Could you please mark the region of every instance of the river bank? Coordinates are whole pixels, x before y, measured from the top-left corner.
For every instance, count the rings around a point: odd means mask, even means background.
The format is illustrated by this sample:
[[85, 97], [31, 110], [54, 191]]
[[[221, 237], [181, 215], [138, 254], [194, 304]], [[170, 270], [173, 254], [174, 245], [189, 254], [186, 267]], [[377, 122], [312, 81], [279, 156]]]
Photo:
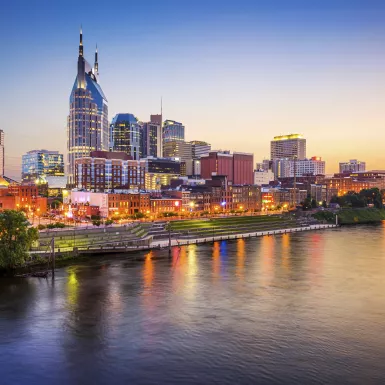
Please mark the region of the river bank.
[[[149, 245], [127, 246], [93, 246], [69, 248], [55, 250], [55, 267], [62, 267], [69, 266], [81, 262], [86, 262], [91, 260], [96, 257], [104, 256], [108, 255], [113, 256], [124, 256], [134, 252], [164, 249], [188, 245], [210, 243], [221, 241], [230, 241], [248, 238], [270, 236], [280, 235], [292, 233], [330, 229], [339, 227], [332, 224], [315, 224], [306, 226], [262, 231], [248, 232], [238, 234], [226, 235], [217, 235], [186, 239], [179, 238], [175, 239], [163, 239], [152, 241]], [[31, 260], [27, 266], [21, 267], [16, 270], [16, 274], [26, 273], [44, 268], [49, 270], [48, 261], [49, 254], [45, 253], [35, 253], [31, 255]], [[138, 259], [136, 255], [134, 259]]]
[[341, 210], [338, 214], [338, 223], [341, 225], [366, 224], [377, 223], [382, 222], [385, 218], [385, 209], [369, 208], [360, 208], [358, 209], [345, 209]]

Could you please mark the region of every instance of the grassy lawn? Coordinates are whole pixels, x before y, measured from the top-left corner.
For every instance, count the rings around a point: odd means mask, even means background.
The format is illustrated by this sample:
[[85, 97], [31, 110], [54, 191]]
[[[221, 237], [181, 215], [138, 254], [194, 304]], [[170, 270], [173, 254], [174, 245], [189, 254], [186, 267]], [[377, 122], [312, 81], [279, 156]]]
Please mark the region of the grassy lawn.
[[207, 230], [215, 230], [220, 231], [221, 229], [226, 230], [233, 228], [242, 228], [247, 230], [247, 228], [252, 229], [258, 227], [278, 227], [289, 220], [288, 218], [282, 218], [278, 216], [252, 216], [248, 217], [240, 217], [218, 218], [207, 220], [176, 221], [171, 223], [171, 228], [173, 231], [188, 232], [201, 232]]

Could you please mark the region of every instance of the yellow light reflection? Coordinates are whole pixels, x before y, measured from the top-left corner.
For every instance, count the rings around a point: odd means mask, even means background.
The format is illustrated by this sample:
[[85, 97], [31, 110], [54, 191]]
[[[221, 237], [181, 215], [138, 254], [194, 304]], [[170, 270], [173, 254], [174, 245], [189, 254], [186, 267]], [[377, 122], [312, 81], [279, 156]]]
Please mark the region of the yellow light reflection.
[[261, 264], [261, 273], [262, 285], [267, 286], [269, 285], [273, 277], [274, 271], [275, 242], [274, 236], [263, 236], [261, 240], [262, 263]]
[[282, 237], [282, 265], [286, 271], [290, 271], [290, 234], [284, 234]]
[[67, 278], [67, 301], [69, 305], [73, 306], [77, 304], [78, 300], [79, 283], [77, 278], [76, 276], [76, 272], [74, 268], [73, 268], [69, 270]]
[[213, 261], [213, 270], [212, 274], [215, 279], [219, 278], [220, 274], [221, 261], [220, 260], [220, 243], [218, 242], [214, 242], [213, 247], [212, 255]]
[[237, 251], [236, 270], [236, 275], [239, 279], [243, 280], [244, 276], [245, 253], [245, 240], [241, 238], [237, 240]]
[[154, 275], [154, 268], [152, 259], [153, 255], [153, 254], [152, 250], [150, 252], [146, 254], [144, 265], [143, 273], [144, 287], [147, 289], [151, 288], [153, 283]]

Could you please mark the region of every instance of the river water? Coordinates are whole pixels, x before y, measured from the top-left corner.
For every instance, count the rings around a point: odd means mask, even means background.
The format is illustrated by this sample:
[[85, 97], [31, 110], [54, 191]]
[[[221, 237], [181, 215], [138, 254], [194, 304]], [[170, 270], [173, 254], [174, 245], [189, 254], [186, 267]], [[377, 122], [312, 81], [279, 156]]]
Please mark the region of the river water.
[[54, 281], [36, 278], [0, 280], [0, 383], [5, 384], [343, 384], [385, 384], [385, 226], [379, 225], [292, 234], [174, 248], [170, 259], [165, 251], [131, 254], [125, 258], [108, 257], [58, 270]]

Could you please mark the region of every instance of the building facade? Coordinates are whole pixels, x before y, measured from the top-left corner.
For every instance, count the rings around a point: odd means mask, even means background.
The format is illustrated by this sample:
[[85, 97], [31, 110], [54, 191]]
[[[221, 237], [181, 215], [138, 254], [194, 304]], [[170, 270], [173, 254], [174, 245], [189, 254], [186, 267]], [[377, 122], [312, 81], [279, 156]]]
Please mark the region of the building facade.
[[110, 149], [115, 152], [123, 152], [132, 158], [130, 159], [139, 160], [140, 158], [140, 133], [141, 127], [137, 119], [133, 114], [127, 113], [118, 113], [112, 120], [110, 127]]
[[361, 172], [367, 171], [366, 170], [366, 162], [361, 161], [354, 159], [353, 160], [349, 160], [349, 162], [340, 162], [339, 165], [339, 172], [342, 173]]
[[296, 177], [300, 177], [304, 175], [325, 175], [325, 162], [319, 157], [313, 157], [310, 159], [290, 159], [286, 158], [282, 159], [274, 159], [272, 162], [272, 168], [275, 178], [288, 178], [296, 176]]
[[261, 170], [255, 170], [254, 173], [254, 184], [258, 186], [266, 185], [270, 183], [272, 181], [274, 181], [274, 175], [272, 171], [270, 170], [265, 170], [267, 171]]
[[166, 120], [163, 124], [163, 144], [170, 141], [184, 141], [185, 139], [185, 128], [183, 124], [182, 123], [171, 120]]
[[302, 135], [296, 134], [291, 134], [289, 135], [279, 136], [275, 136], [271, 144], [271, 160], [276, 159], [284, 158], [293, 159], [306, 159], [306, 139]]
[[230, 154], [230, 152], [224, 152], [214, 151], [209, 153], [209, 155], [201, 157], [201, 177], [204, 179], [210, 179], [216, 175], [221, 175], [226, 176], [228, 181], [231, 184], [244, 185], [252, 185], [254, 182], [253, 165], [254, 163], [253, 158], [253, 154], [241, 153], [236, 153]]
[[149, 122], [142, 123], [141, 128], [141, 157], [145, 157], [150, 156], [158, 158], [162, 157], [163, 152], [162, 145], [162, 124], [157, 122], [161, 121], [161, 115], [151, 115], [151, 121]]
[[122, 152], [95, 151], [91, 153], [89, 157], [80, 158], [75, 161], [75, 185], [77, 189], [98, 192], [109, 192], [118, 189], [144, 189], [145, 185], [145, 160], [132, 160], [126, 153]]
[[36, 179], [47, 177], [64, 177], [64, 156], [57, 151], [41, 150], [33, 150], [28, 152], [22, 156], [22, 177], [23, 181], [33, 181]]
[[177, 179], [181, 174], [181, 163], [177, 161], [171, 159], [155, 158], [148, 157], [148, 158], [140, 160], [143, 161], [145, 165], [145, 189], [148, 191], [160, 191], [162, 186], [166, 186], [170, 185], [172, 179]]
[[74, 83], [70, 97], [70, 110], [67, 121], [67, 148], [68, 152], [67, 169], [68, 184], [73, 187], [75, 176], [75, 160], [89, 156], [92, 151], [109, 149], [108, 103], [98, 81], [99, 74], [98, 69], [98, 53], [96, 48], [94, 68], [85, 59], [83, 53], [83, 48], [82, 31], [80, 31], [79, 55], [78, 57], [77, 76]]

